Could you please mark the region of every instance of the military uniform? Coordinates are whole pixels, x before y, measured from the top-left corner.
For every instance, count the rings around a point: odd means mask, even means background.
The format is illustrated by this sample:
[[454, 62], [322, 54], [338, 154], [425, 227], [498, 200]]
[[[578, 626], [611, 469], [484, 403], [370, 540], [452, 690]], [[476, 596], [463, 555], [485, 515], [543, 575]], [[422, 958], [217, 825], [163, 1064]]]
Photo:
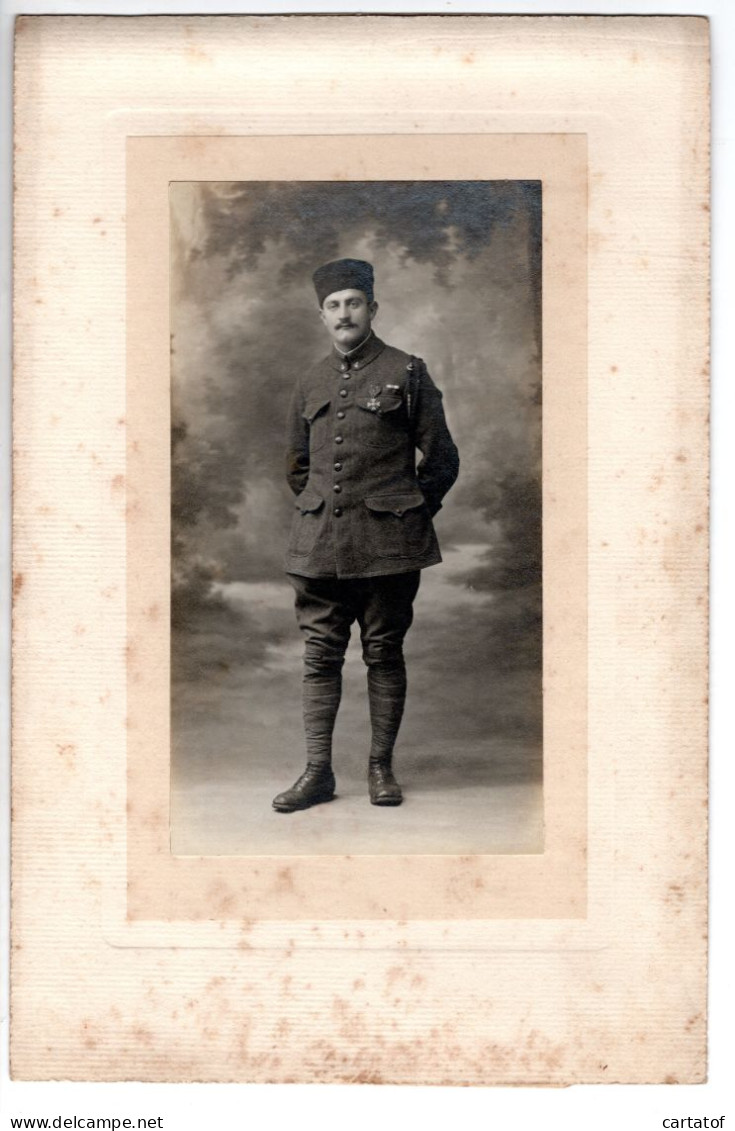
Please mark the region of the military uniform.
[[[287, 479], [297, 498], [286, 560], [286, 571], [306, 577], [363, 578], [417, 570], [442, 561], [431, 518], [458, 474], [458, 455], [445, 421], [441, 395], [422, 361], [384, 343], [372, 333], [366, 342], [346, 357], [335, 351], [307, 372], [297, 383], [289, 411]], [[416, 448], [423, 456], [416, 467]]]
[[368, 690], [372, 732], [370, 756], [370, 796], [374, 804], [400, 804], [401, 792], [391, 773], [391, 757], [405, 702], [406, 678], [402, 644], [413, 617], [413, 601], [419, 588], [420, 570], [442, 561], [432, 519], [458, 474], [459, 458], [444, 417], [441, 394], [420, 359], [387, 345], [372, 333], [348, 354], [333, 348], [331, 353], [299, 377], [290, 403], [287, 440], [287, 480], [296, 497], [285, 565], [296, 594], [296, 616], [305, 638], [304, 709], [308, 764], [307, 772], [292, 790], [275, 798], [274, 807], [283, 811], [308, 807], [293, 800], [306, 797], [308, 804], [332, 798], [331, 739], [341, 692], [341, 671], [352, 624], [359, 623], [364, 661], [368, 668]]

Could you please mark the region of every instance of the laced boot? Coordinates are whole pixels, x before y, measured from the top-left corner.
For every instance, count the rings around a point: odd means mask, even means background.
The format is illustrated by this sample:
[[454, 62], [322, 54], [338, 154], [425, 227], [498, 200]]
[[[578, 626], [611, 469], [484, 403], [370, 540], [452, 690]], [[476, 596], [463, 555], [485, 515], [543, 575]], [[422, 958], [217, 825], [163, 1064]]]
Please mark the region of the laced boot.
[[334, 797], [336, 784], [331, 765], [327, 763], [320, 764], [308, 763], [306, 769], [291, 788], [277, 795], [272, 802], [273, 808], [279, 812], [291, 812], [308, 808], [319, 803], [331, 801]]
[[369, 762], [368, 780], [370, 800], [373, 805], [386, 806], [396, 806], [402, 803], [403, 797], [401, 789], [392, 772], [391, 758], [375, 759], [371, 758]]

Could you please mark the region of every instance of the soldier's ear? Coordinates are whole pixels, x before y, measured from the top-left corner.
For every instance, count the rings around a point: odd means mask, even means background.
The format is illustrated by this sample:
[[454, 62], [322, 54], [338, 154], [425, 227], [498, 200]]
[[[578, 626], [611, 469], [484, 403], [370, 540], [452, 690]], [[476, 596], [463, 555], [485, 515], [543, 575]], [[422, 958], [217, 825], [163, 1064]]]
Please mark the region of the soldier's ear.
[[374, 300], [368, 304], [368, 309], [370, 314], [371, 320], [375, 318], [379, 308], [379, 305], [377, 301]]

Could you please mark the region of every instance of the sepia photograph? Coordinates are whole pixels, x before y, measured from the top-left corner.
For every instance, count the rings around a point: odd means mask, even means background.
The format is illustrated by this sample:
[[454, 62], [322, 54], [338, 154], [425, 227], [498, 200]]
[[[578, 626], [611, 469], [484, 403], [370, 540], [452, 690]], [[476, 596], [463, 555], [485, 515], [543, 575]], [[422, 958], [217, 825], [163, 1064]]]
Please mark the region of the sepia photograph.
[[172, 445], [171, 844], [175, 855], [542, 853], [541, 238], [541, 181], [431, 181], [342, 181], [175, 182], [171, 183], [171, 403]]

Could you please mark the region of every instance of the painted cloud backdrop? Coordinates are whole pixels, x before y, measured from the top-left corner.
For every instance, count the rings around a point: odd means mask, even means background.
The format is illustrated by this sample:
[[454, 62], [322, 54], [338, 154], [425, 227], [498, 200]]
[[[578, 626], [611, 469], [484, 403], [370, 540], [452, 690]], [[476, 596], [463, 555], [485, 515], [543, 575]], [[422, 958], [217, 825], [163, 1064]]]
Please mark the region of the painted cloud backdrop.
[[511, 732], [538, 733], [540, 698], [541, 443], [540, 342], [541, 185], [537, 182], [178, 183], [171, 186], [172, 246], [172, 454], [174, 729], [206, 686], [221, 696], [235, 690], [248, 717], [247, 698], [257, 688], [259, 708], [277, 715], [286, 692], [297, 705], [300, 645], [281, 563], [293, 503], [284, 478], [284, 416], [295, 375], [329, 349], [310, 279], [319, 263], [346, 255], [369, 259], [375, 268], [379, 312], [374, 329], [385, 341], [423, 357], [444, 395], [447, 418], [461, 456], [460, 476], [436, 522], [446, 563], [425, 571], [408, 648], [410, 685], [430, 690], [413, 717], [415, 741], [443, 725], [470, 742], [501, 725]]

